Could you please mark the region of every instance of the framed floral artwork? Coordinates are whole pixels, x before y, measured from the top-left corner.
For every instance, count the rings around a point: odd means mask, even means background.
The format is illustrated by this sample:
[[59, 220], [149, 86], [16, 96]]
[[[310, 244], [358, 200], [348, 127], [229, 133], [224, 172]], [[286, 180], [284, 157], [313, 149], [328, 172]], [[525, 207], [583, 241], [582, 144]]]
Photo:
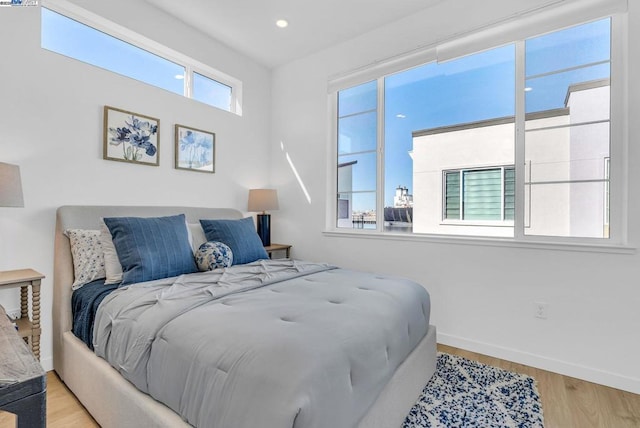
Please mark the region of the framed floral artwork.
[[210, 132], [176, 124], [175, 127], [175, 168], [200, 172], [215, 173], [215, 134]]
[[159, 119], [146, 116], [108, 106], [104, 106], [104, 132], [103, 155], [104, 159], [155, 166], [159, 166]]

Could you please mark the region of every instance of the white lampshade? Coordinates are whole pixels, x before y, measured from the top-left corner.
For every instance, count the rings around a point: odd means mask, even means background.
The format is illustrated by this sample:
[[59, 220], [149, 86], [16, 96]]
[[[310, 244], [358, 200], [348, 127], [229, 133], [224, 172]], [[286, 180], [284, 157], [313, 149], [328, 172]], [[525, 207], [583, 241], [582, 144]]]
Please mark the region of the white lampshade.
[[24, 207], [22, 188], [20, 175], [19, 166], [0, 162], [0, 207]]
[[262, 212], [274, 210], [278, 210], [279, 208], [277, 194], [277, 190], [273, 189], [250, 189], [249, 192], [248, 207], [248, 211], [253, 212]]

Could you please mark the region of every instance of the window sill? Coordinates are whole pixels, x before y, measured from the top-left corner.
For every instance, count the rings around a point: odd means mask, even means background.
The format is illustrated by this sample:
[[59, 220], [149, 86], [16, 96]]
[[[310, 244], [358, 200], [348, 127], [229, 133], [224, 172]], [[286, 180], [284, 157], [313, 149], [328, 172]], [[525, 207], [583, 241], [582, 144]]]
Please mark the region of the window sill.
[[578, 242], [558, 242], [527, 240], [516, 240], [512, 238], [500, 238], [442, 235], [412, 234], [382, 233], [369, 231], [335, 230], [326, 230], [322, 232], [325, 237], [372, 239], [434, 243], [456, 245], [469, 245], [516, 248], [547, 250], [589, 252], [617, 254], [633, 254], [637, 253], [637, 248], [629, 245], [605, 243], [601, 244]]

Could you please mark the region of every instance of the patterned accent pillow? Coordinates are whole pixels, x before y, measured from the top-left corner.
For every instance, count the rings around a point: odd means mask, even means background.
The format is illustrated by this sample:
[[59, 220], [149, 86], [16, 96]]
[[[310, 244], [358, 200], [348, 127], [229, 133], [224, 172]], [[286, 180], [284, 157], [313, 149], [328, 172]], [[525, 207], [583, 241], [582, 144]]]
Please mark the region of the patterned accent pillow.
[[64, 234], [69, 237], [74, 268], [74, 282], [71, 289], [75, 290], [92, 281], [106, 277], [104, 259], [104, 255], [99, 230], [67, 229]]
[[208, 271], [220, 268], [230, 267], [233, 263], [233, 253], [229, 246], [221, 242], [213, 241], [206, 242], [201, 245], [195, 254], [196, 262], [200, 271]]

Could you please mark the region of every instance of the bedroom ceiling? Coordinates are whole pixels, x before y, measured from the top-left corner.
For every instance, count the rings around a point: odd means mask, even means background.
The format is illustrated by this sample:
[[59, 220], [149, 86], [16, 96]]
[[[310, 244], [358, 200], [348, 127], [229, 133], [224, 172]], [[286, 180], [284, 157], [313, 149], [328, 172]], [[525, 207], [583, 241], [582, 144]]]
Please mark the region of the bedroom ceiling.
[[[316, 1], [300, 0], [147, 0], [146, 1], [240, 52], [271, 68], [305, 56], [354, 37], [389, 22], [402, 18], [418, 11], [432, 6], [444, 0], [322, 0]], [[275, 23], [280, 19], [288, 20], [288, 27], [283, 29], [277, 27]]]

